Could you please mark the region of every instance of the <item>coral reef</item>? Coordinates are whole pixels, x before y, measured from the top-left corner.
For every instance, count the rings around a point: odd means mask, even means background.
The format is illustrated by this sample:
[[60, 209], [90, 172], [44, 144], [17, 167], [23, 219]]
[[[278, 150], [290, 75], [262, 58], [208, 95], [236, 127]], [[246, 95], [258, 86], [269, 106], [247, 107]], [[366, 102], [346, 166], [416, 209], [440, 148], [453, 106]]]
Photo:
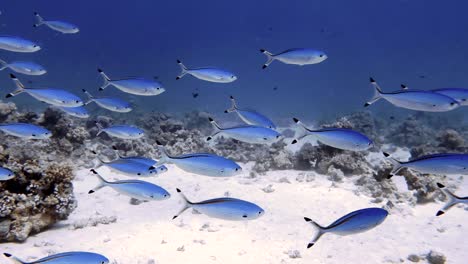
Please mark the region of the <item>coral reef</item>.
[[66, 219], [71, 212], [76, 208], [77, 204], [73, 194], [73, 187], [71, 182], [73, 178], [72, 167], [53, 163], [41, 163], [35, 160], [29, 160], [24, 162], [20, 162], [16, 160], [12, 160], [7, 163], [8, 167], [14, 171], [16, 176], [14, 179], [0, 183], [0, 242], [5, 241], [24, 241], [30, 235], [41, 231], [60, 220]]

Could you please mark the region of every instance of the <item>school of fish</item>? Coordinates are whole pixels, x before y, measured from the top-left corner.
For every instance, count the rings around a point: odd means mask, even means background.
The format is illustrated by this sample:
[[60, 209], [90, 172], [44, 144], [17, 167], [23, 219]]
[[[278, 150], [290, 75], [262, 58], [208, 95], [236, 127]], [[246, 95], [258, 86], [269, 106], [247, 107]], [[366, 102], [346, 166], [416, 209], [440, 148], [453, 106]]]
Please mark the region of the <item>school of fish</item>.
[[[188, 153], [174, 156], [169, 154], [162, 143], [157, 142], [157, 146], [161, 153], [159, 160], [136, 156], [129, 157], [121, 156], [118, 149], [114, 147], [119, 158], [107, 162], [99, 157], [99, 153], [93, 152], [101, 164], [115, 173], [136, 178], [151, 177], [169, 171], [165, 164], [172, 164], [189, 173], [213, 177], [232, 177], [242, 173], [242, 167], [232, 160], [210, 153]], [[79, 118], [88, 118], [92, 116], [86, 109], [87, 105], [93, 103], [104, 109], [119, 113], [127, 113], [133, 110], [134, 106], [125, 100], [117, 97], [94, 96], [94, 92], [82, 89], [86, 100], [66, 89], [43, 87], [26, 87], [15, 74], [32, 75], [39, 76], [47, 73], [46, 68], [32, 61], [0, 61], [0, 70], [11, 70], [10, 77], [16, 89], [4, 96], [8, 99], [24, 93], [36, 99], [59, 109], [68, 115]], [[468, 104], [468, 88], [442, 88], [430, 90], [413, 90], [404, 85], [398, 90], [391, 92], [384, 92], [374, 79], [370, 77], [370, 85], [375, 95], [364, 105], [367, 107], [382, 99], [397, 107], [418, 111], [433, 112], [446, 112]], [[207, 136], [206, 141], [214, 140], [219, 136], [226, 137], [253, 144], [271, 144], [283, 138], [273, 121], [255, 110], [239, 108], [235, 98], [230, 96], [231, 106], [225, 113], [236, 113], [245, 124], [229, 127], [221, 126], [211, 117], [206, 121], [212, 124], [215, 132]], [[211, 217], [232, 221], [254, 220], [268, 213], [257, 204], [240, 199], [225, 197], [213, 198], [199, 202], [191, 202], [180, 189], [176, 189], [183, 202], [183, 206], [173, 219], [178, 217], [189, 208]], [[424, 156], [406, 162], [393, 159], [389, 153], [382, 153], [394, 166], [387, 178], [394, 176], [404, 167], [423, 173], [442, 175], [468, 175], [468, 154], [460, 153], [441, 153]], [[307, 216], [303, 218], [318, 231], [306, 247], [311, 248], [323, 234], [330, 233], [341, 235], [348, 235], [367, 231], [383, 223], [389, 213], [382, 208], [365, 208], [348, 213], [327, 226], [321, 226]], [[326, 128], [312, 129], [303, 124], [299, 119], [294, 117], [291, 122], [298, 125], [304, 132], [290, 143], [294, 144], [306, 137], [312, 137], [321, 143], [334, 148], [350, 151], [364, 151], [374, 147], [373, 141], [365, 135], [357, 131], [341, 128]], [[98, 185], [88, 192], [92, 194], [103, 188], [108, 187], [126, 196], [143, 201], [162, 201], [170, 198], [171, 194], [162, 187], [142, 180], [120, 180], [112, 182], [103, 178], [94, 168], [89, 171], [98, 179]], [[102, 91], [111, 86], [125, 93], [140, 96], [158, 96], [167, 90], [157, 80], [139, 77], [112, 79], [102, 69], [98, 68], [98, 73], [104, 81], [98, 90]], [[275, 54], [263, 49], [259, 50], [268, 58], [261, 68], [266, 69], [275, 61], [298, 66], [320, 64], [329, 58], [323, 51], [307, 48], [288, 49]], [[62, 263], [77, 264], [105, 264], [110, 262], [107, 258], [97, 253], [76, 251], [60, 253], [42, 258], [32, 262], [26, 262], [9, 253], [3, 253], [6, 258], [17, 264], [36, 263], [58, 264]], [[177, 59], [181, 72], [176, 78], [178, 80], [185, 76], [190, 75], [200, 80], [217, 83], [230, 83], [236, 81], [238, 77], [233, 73], [223, 68], [211, 67], [189, 68]], [[44, 128], [33, 124], [19, 123], [0, 123], [0, 130], [6, 135], [17, 137], [27, 140], [46, 140], [53, 136], [51, 132]], [[145, 132], [140, 128], [126, 124], [103, 127], [99, 122], [95, 122], [98, 129], [97, 137], [104, 133], [111, 137], [128, 140], [137, 140], [145, 136]], [[41, 47], [33, 41], [17, 36], [0, 36], [0, 49], [11, 52], [28, 53], [41, 51]], [[65, 34], [76, 34], [80, 31], [77, 25], [59, 20], [47, 20], [35, 11], [33, 28], [47, 28]], [[448, 202], [435, 214], [439, 217], [456, 204], [461, 203], [468, 204], [468, 197], [460, 197], [452, 193], [441, 183], [436, 184], [448, 198]], [[8, 168], [0, 167], [0, 181], [7, 181], [15, 178], [15, 173]]]

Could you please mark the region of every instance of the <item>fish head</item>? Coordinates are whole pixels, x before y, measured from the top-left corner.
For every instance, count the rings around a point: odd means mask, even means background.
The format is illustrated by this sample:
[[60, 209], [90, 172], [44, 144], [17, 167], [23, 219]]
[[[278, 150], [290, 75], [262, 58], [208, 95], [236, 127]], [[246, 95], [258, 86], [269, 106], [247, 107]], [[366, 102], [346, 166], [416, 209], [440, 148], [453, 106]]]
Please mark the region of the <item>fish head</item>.
[[107, 258], [103, 256], [98, 256], [100, 257], [97, 257], [95, 264], [109, 264], [110, 262]]
[[53, 134], [49, 131], [43, 131], [45, 132], [37, 133], [32, 134], [32, 138], [35, 139], [47, 139], [51, 137], [52, 135]]
[[454, 100], [451, 102], [450, 103], [448, 107], [448, 109], [452, 110], [459, 107], [460, 105], [460, 103], [458, 101]]
[[164, 173], [168, 171], [168, 168], [164, 165], [162, 165], [158, 167], [154, 170], [157, 170], [157, 173]]
[[315, 59], [317, 63], [319, 63], [324, 61], [329, 57], [323, 52], [319, 52], [321, 51], [317, 52], [316, 57], [316, 59]]
[[41, 47], [39, 45], [35, 44], [29, 44], [31, 45], [27, 45], [26, 48], [32, 52], [35, 52], [41, 50]]
[[42, 67], [38, 67], [35, 71], [35, 74], [40, 75], [46, 74], [47, 72], [47, 70], [46, 69]]
[[247, 211], [243, 213], [242, 218], [246, 220], [251, 220], [256, 219], [264, 215], [265, 211], [263, 209], [258, 206], [254, 206], [254, 207]]
[[78, 27], [77, 28], [76, 26], [72, 28], [70, 32], [73, 33], [78, 33], [80, 31]]
[[149, 193], [145, 195], [148, 200], [165, 200], [170, 198], [170, 195], [166, 190], [163, 189]]
[[233, 82], [233, 81], [237, 80], [237, 75], [236, 77], [233, 73], [230, 77], [229, 75], [229, 81]]
[[222, 169], [219, 173], [222, 176], [232, 176], [240, 174], [242, 172], [242, 168], [238, 165], [234, 163], [232, 166], [226, 167]]

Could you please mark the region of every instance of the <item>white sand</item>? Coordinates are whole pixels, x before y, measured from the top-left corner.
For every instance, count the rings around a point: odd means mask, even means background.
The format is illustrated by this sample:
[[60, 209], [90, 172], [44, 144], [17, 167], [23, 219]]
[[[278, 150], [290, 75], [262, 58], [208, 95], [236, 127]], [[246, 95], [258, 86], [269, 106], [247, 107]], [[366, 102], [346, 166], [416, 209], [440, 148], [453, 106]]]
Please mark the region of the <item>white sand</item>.
[[[401, 258], [406, 264], [408, 254], [425, 254], [432, 250], [440, 251], [447, 257], [448, 263], [467, 263], [468, 255], [466, 240], [468, 234], [467, 213], [462, 207], [452, 208], [448, 213], [440, 217], [434, 215], [442, 205], [434, 203], [414, 208], [399, 204], [402, 214], [395, 210], [379, 227], [364, 233], [342, 237], [326, 233], [311, 250], [305, 248], [315, 232], [314, 228], [302, 219], [305, 215], [326, 226], [343, 215], [357, 209], [382, 206], [370, 202], [370, 197], [358, 196], [352, 191], [356, 188], [348, 180], [334, 188], [324, 175], [317, 175], [312, 172], [284, 171], [273, 171], [254, 179], [247, 178], [250, 164], [246, 164], [243, 175], [232, 178], [221, 179], [189, 174], [169, 164], [169, 173], [148, 180], [167, 189], [173, 195], [169, 200], [131, 205], [129, 199], [107, 187], [91, 195], [86, 193], [97, 184], [97, 179], [85, 170], [78, 171], [75, 183], [75, 192], [79, 205], [68, 220], [62, 222], [53, 229], [31, 237], [23, 244], [6, 243], [1, 245], [1, 250], [21, 257], [29, 261], [53, 253], [82, 250], [98, 252], [108, 257], [113, 263], [130, 264], [138, 263], [147, 264], [152, 259], [157, 263], [183, 264], [230, 263], [242, 264], [285, 263], [400, 263]], [[179, 187], [192, 201], [196, 201], [223, 196], [228, 191], [232, 197], [244, 199], [256, 203], [266, 210], [264, 217], [248, 222], [230, 222], [187, 211], [174, 221], [170, 219], [181, 207], [180, 198], [174, 190]], [[117, 222], [106, 225], [89, 226], [75, 230], [70, 227], [74, 224], [90, 218], [94, 219], [102, 216], [117, 216]], [[108, 180], [129, 179], [124, 176], [111, 175], [105, 168], [99, 169]], [[295, 178], [304, 173], [316, 176], [312, 182], [298, 182]], [[456, 192], [460, 194], [468, 194], [468, 185], [466, 181]], [[299, 250], [301, 258], [290, 258], [288, 251]], [[261, 190], [270, 184], [275, 192], [267, 193]], [[0, 256], [0, 264], [10, 262]], [[290, 183], [285, 182], [280, 178], [287, 178]]]

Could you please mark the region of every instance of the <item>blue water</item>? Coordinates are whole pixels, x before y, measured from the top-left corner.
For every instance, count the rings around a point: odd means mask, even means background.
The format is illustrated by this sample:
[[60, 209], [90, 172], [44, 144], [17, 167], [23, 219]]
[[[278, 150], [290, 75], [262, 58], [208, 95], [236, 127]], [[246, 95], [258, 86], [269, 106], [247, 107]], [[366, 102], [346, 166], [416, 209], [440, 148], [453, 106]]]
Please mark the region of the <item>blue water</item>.
[[[467, 67], [468, 45], [466, 9], [468, 5], [466, 1], [439, 1], [431, 0], [359, 1], [333, 0], [311, 1], [221, 1], [217, 0], [189, 1], [65, 1], [4, 0], [0, 6], [0, 33], [25, 37], [38, 42], [44, 48], [37, 53], [25, 54], [0, 51], [0, 58], [7, 60], [34, 60], [49, 69], [47, 75], [35, 77], [18, 76], [25, 81], [30, 80], [37, 86], [63, 87], [80, 95], [82, 87], [99, 96], [97, 88], [103, 83], [95, 68], [102, 67], [112, 79], [129, 76], [158, 77], [166, 88], [165, 94], [153, 97], [141, 97], [125, 94], [111, 87], [100, 94], [115, 95], [134, 101], [143, 109], [179, 113], [198, 110], [219, 114], [229, 106], [228, 95], [237, 96], [240, 106], [250, 106], [276, 119], [298, 116], [309, 119], [338, 116], [342, 114], [363, 109], [362, 105], [374, 93], [368, 86], [369, 75], [375, 77], [385, 91], [397, 90], [402, 82], [413, 88], [428, 89], [452, 86], [468, 87]], [[294, 47], [307, 47], [325, 51], [329, 58], [321, 64], [302, 67], [275, 62], [265, 70], [260, 69], [266, 58], [258, 49], [263, 48], [275, 53]], [[225, 68], [237, 74], [239, 80], [228, 84], [209, 83], [187, 76], [178, 81], [174, 80], [180, 71], [175, 59], [180, 59], [189, 67], [215, 66]], [[80, 27], [79, 34], [65, 35], [52, 31], [44, 26], [34, 29], [34, 11], [39, 12], [45, 19], [70, 21]], [[372, 106], [372, 111], [378, 112], [407, 114], [413, 111], [399, 110], [384, 101]], [[24, 94], [11, 100], [25, 107], [46, 107]], [[14, 88], [6, 70], [0, 73], [0, 88], [6, 93]], [[434, 114], [447, 116], [464, 110], [458, 109], [450, 113]], [[191, 96], [196, 91], [200, 94], [196, 99]]]

